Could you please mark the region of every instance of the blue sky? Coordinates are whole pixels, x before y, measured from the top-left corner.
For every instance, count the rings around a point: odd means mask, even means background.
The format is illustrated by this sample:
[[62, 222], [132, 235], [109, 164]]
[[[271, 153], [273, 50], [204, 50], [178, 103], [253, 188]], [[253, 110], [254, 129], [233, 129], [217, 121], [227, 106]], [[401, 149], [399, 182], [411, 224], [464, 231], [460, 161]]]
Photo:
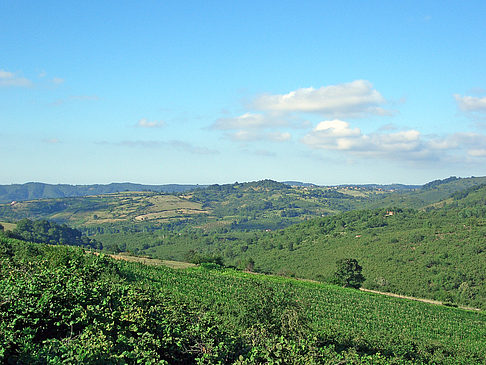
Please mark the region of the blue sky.
[[264, 179], [295, 180], [327, 185], [345, 183], [421, 183], [450, 176], [486, 176], [486, 25], [486, 2], [482, 1], [171, 1], [28, 1], [0, 0], [0, 184], [34, 181], [77, 184], [132, 182], [155, 184], [178, 183], [229, 183]]

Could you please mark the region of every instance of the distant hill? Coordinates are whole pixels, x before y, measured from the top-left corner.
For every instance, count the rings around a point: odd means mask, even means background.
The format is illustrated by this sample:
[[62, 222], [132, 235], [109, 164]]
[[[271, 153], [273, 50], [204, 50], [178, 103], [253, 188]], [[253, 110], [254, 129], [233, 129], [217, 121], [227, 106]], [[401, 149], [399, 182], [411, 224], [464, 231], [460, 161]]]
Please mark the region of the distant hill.
[[23, 184], [0, 185], [0, 203], [9, 203], [13, 201], [21, 201], [41, 199], [63, 198], [68, 197], [78, 197], [130, 191], [148, 191], [168, 193], [179, 193], [198, 188], [205, 187], [204, 185], [181, 185], [177, 184], [155, 185], [148, 185], [129, 183], [120, 183], [85, 185], [77, 185], [59, 184], [55, 185], [36, 182], [31, 182]]
[[423, 208], [449, 198], [453, 194], [479, 185], [486, 184], [486, 177], [473, 177], [465, 178], [450, 177], [445, 179], [433, 181], [416, 188], [409, 190], [397, 190], [391, 193], [369, 201], [364, 207], [369, 208], [377, 208], [391, 206], [395, 206], [403, 208]]
[[[350, 210], [393, 207], [421, 209], [437, 203], [453, 194], [486, 182], [486, 177], [460, 178], [454, 177], [429, 183], [424, 187], [397, 184], [389, 185], [349, 185], [325, 187], [304, 183], [267, 180], [219, 185], [148, 185], [125, 183], [116, 183], [105, 185], [53, 185], [38, 183], [18, 185], [0, 186], [0, 198], [4, 203], [0, 203], [0, 218], [7, 222], [13, 222], [20, 219], [47, 219], [77, 227], [122, 224], [138, 224], [175, 225], [193, 226], [210, 230], [214, 229], [251, 230], [279, 229], [311, 218], [331, 215]], [[40, 196], [59, 197], [39, 199]]]

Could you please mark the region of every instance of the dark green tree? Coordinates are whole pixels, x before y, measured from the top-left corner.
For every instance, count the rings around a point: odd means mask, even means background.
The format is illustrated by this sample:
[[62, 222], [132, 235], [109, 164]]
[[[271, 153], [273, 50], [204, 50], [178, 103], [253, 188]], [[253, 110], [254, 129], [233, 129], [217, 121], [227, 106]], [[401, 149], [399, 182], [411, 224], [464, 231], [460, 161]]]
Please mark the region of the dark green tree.
[[362, 274], [362, 267], [358, 263], [356, 259], [345, 258], [347, 259], [341, 259], [336, 262], [337, 269], [334, 275], [334, 280], [336, 284], [341, 286], [359, 289], [361, 285], [365, 280], [364, 276]]

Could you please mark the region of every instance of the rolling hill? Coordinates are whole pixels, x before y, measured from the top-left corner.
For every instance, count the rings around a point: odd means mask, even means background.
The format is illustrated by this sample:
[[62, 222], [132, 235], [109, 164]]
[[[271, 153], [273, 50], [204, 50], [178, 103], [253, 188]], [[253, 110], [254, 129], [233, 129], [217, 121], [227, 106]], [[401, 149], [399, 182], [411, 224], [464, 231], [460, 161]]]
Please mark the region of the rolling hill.
[[113, 260], [103, 255], [95, 255], [69, 247], [34, 244], [0, 237], [0, 361], [7, 363], [97, 363], [112, 364], [141, 362], [166, 364], [210, 363], [247, 364], [275, 363], [298, 364], [418, 364], [482, 364], [486, 359], [486, 348], [484, 344], [486, 318], [482, 313], [389, 297], [323, 284], [239, 272], [232, 270], [212, 270], [202, 267], [175, 270], [163, 267]]
[[184, 260], [191, 249], [206, 255], [220, 255], [227, 265], [241, 266], [251, 258], [259, 271], [331, 282], [337, 259], [349, 257], [356, 258], [363, 267], [363, 273], [367, 279], [363, 286], [367, 288], [485, 308], [486, 299], [486, 185], [479, 185], [454, 193], [446, 199], [433, 205], [418, 209], [392, 207], [351, 211], [332, 216], [317, 218], [279, 230], [211, 232], [195, 229], [178, 232], [163, 230], [151, 232], [129, 232], [114, 234], [103, 234], [95, 236], [109, 249], [113, 247], [164, 259]]
[[483, 306], [486, 301], [485, 214], [484, 210], [485, 178], [458, 179], [453, 177], [427, 184], [419, 189], [407, 188], [391, 191], [376, 188], [354, 186], [336, 187], [295, 186], [268, 180], [256, 182], [215, 185], [178, 194], [164, 194], [152, 192], [128, 192], [85, 197], [38, 200], [0, 205], [0, 217], [2, 221], [25, 218], [48, 219], [74, 226], [99, 240], [108, 251], [128, 251], [167, 260], [186, 260], [190, 251], [205, 255], [220, 256], [227, 265], [244, 267], [249, 258], [254, 260], [256, 269], [265, 272], [328, 281], [332, 280], [336, 260], [348, 257], [356, 258], [363, 267], [366, 288], [392, 292], [473, 306]]

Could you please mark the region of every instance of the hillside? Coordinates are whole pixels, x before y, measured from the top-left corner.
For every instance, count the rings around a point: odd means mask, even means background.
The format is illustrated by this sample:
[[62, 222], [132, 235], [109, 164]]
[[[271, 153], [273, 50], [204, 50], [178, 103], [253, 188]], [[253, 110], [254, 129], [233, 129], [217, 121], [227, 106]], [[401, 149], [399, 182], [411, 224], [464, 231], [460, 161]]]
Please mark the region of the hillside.
[[51, 362], [115, 364], [141, 362], [181, 364], [186, 363], [223, 363], [246, 364], [271, 363], [302, 364], [372, 363], [377, 364], [482, 364], [486, 359], [486, 348], [484, 344], [486, 318], [484, 314], [377, 295], [321, 284], [238, 272], [233, 270], [210, 270], [203, 268], [177, 270], [112, 260], [102, 255], [96, 256], [79, 249], [33, 244], [0, 237], [0, 361], [8, 363], [24, 363], [37, 364]]
[[[163, 194], [152, 192], [128, 192], [86, 197], [40, 200], [0, 205], [1, 221], [14, 221], [25, 217], [51, 220], [76, 227], [97, 240], [110, 252], [128, 251], [167, 260], [190, 260], [188, 253], [193, 252], [220, 257], [228, 265], [244, 268], [250, 259], [254, 260], [256, 269], [265, 272], [327, 281], [331, 280], [337, 259], [355, 257], [363, 267], [366, 288], [479, 307], [486, 303], [485, 215], [484, 208], [485, 187], [479, 184], [486, 178], [452, 178], [432, 182], [419, 189], [404, 188], [396, 191], [373, 190], [369, 187], [350, 186], [329, 188], [310, 186], [294, 186], [269, 180], [256, 182], [215, 185], [182, 194]], [[384, 205], [394, 201], [398, 205]]]
[[[393, 206], [403, 208], [422, 208], [440, 201], [454, 193], [486, 182], [486, 177], [458, 178], [453, 177], [435, 181], [421, 187], [396, 184], [392, 185], [348, 185], [324, 187], [294, 182], [279, 183], [271, 180], [200, 187], [193, 185], [144, 185], [124, 183], [120, 184], [76, 186], [32, 183], [22, 185], [0, 186], [0, 199], [9, 203], [0, 204], [0, 219], [13, 222], [21, 218], [38, 219], [47, 219], [80, 227], [104, 226], [116, 226], [115, 231], [124, 226], [141, 224], [156, 229], [162, 226], [198, 226], [206, 230], [224, 227], [233, 230], [257, 230], [282, 228], [315, 217], [325, 216], [358, 209]], [[40, 196], [60, 196], [52, 199], [36, 199]]]
[[220, 185], [212, 185], [206, 188], [200, 188], [180, 194], [169, 194], [150, 192], [128, 192], [72, 198], [44, 199], [18, 202], [0, 205], [0, 217], [4, 220], [16, 220], [24, 218], [39, 219], [47, 219], [80, 227], [92, 227], [97, 226], [104, 231], [117, 231], [136, 226], [152, 229], [182, 225], [197, 226], [207, 230], [223, 228], [243, 230], [250, 229], [278, 229], [317, 216], [327, 215], [352, 209], [373, 194], [383, 194], [370, 190], [357, 191], [346, 189], [338, 190], [329, 188], [311, 187], [291, 187], [285, 184], [269, 180], [255, 182]]
[[42, 199], [62, 198], [67, 197], [77, 197], [93, 195], [116, 193], [128, 191], [150, 191], [168, 193], [178, 193], [198, 188], [200, 185], [181, 185], [177, 184], [155, 185], [148, 185], [128, 183], [113, 183], [104, 185], [100, 184], [90, 185], [76, 185], [60, 184], [56, 185], [34, 182], [30, 182], [23, 184], [0, 185], [0, 203], [9, 203], [13, 201], [20, 201]]
[[394, 206], [402, 208], [412, 208], [419, 209], [443, 200], [448, 198], [452, 194], [459, 191], [463, 191], [469, 188], [480, 185], [486, 184], [486, 177], [476, 177], [464, 178], [450, 177], [445, 179], [432, 181], [417, 189], [398, 191], [388, 194], [380, 196], [379, 199], [372, 200], [364, 206], [367, 208], [374, 208]]
[[246, 261], [251, 258], [255, 261], [256, 269], [264, 272], [329, 281], [335, 269], [336, 260], [348, 257], [356, 258], [361, 263], [366, 280], [363, 287], [485, 308], [486, 298], [486, 186], [482, 185], [458, 192], [442, 202], [421, 210], [394, 208], [351, 211], [332, 216], [310, 220], [281, 230], [258, 232], [243, 232], [235, 231], [210, 233], [199, 230], [184, 231], [179, 233], [163, 230], [150, 233], [145, 232], [96, 235], [107, 249], [117, 248], [164, 259], [184, 260], [190, 250], [212, 255], [220, 255], [227, 264], [244, 267]]
[[0, 205], [0, 216], [7, 219], [16, 220], [25, 218], [36, 219], [47, 219], [62, 223], [66, 223], [78, 227], [109, 224], [124, 223], [163, 222], [169, 222], [173, 220], [178, 220], [196, 215], [208, 215], [208, 210], [202, 208], [201, 204], [174, 195], [149, 192], [125, 192], [111, 194], [71, 198], [45, 199], [40, 200], [26, 201]]

